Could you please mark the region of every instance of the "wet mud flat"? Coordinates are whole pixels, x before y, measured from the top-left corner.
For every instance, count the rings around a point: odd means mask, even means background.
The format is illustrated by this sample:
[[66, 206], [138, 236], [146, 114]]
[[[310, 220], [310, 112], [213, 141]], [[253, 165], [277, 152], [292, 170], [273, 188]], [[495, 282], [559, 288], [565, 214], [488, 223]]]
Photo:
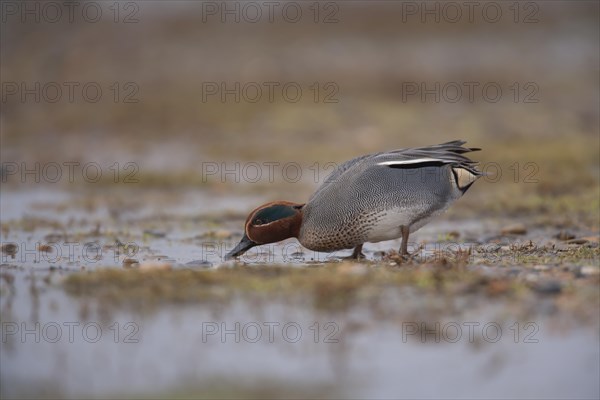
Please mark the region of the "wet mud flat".
[[[340, 259], [351, 251], [331, 254], [309, 252], [292, 240], [254, 249], [238, 261], [223, 262], [222, 256], [239, 241], [247, 206], [265, 200], [255, 193], [239, 198], [219, 198], [203, 190], [172, 196], [146, 194], [144, 206], [136, 207], [114, 195], [110, 201], [56, 192], [39, 200], [34, 193], [2, 194], [3, 206], [0, 296], [3, 362], [2, 397], [52, 396], [79, 397], [131, 396], [278, 397], [334, 397], [338, 396], [385, 397], [435, 394], [520, 397], [527, 389], [539, 396], [597, 397], [600, 282], [598, 231], [586, 224], [548, 224], [535, 218], [499, 219], [489, 215], [479, 219], [448, 215], [418, 231], [411, 246], [413, 257], [407, 260], [397, 256], [398, 241], [365, 245], [367, 260], [355, 263]], [[423, 370], [431, 374], [432, 388], [423, 388]], [[189, 204], [208, 204], [202, 210]], [[55, 210], [69, 208], [68, 216]]]

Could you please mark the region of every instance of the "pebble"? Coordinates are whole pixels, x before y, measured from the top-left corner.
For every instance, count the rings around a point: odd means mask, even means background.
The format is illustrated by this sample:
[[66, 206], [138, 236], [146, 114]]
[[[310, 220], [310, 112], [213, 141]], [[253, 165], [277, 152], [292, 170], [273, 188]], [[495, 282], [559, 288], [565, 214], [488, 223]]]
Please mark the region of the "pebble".
[[364, 274], [368, 272], [368, 268], [364, 265], [360, 264], [356, 264], [355, 262], [343, 262], [339, 265], [338, 270], [340, 273], [349, 274], [354, 274], [359, 275]]
[[164, 262], [156, 261], [144, 261], [146, 262], [142, 262], [139, 266], [139, 269], [143, 271], [156, 270], [171, 270], [172, 268], [172, 264]]
[[40, 252], [44, 252], [51, 253], [53, 251], [53, 247], [47, 244], [42, 244], [44, 245], [39, 245], [39, 248], [38, 248]]
[[144, 229], [143, 234], [151, 236], [157, 238], [162, 238], [166, 236], [166, 232], [155, 230], [145, 230]]
[[448, 237], [450, 237], [452, 239], [458, 239], [460, 237], [460, 233], [457, 231], [451, 231], [447, 233]]
[[203, 268], [212, 267], [213, 264], [211, 262], [204, 260], [192, 260], [194, 261], [187, 262], [185, 265], [185, 266], [190, 267], [201, 267]]
[[148, 257], [150, 261], [163, 261], [163, 262], [169, 259], [169, 256], [161, 254], [157, 255], [153, 255]]
[[554, 250], [559, 251], [566, 251], [570, 248], [565, 244], [561, 243], [558, 243], [553, 246], [553, 248]]
[[1, 246], [1, 251], [6, 254], [15, 256], [14, 255], [18, 252], [18, 248], [16, 244], [12, 243], [6, 243]]
[[599, 237], [595, 236], [587, 236], [580, 239], [585, 240], [586, 240], [586, 246], [590, 248], [595, 248], [600, 246]]
[[222, 229], [222, 230], [211, 231], [200, 234], [195, 237], [198, 239], [222, 239], [220, 240], [230, 239], [234, 237], [235, 235], [231, 231]]
[[554, 236], [560, 240], [566, 241], [567, 240], [574, 239], [575, 237], [575, 235], [574, 234], [570, 232], [565, 230], [562, 230]]
[[126, 268], [138, 267], [140, 263], [139, 262], [137, 259], [129, 258], [125, 258], [123, 261], [123, 267]]
[[0, 273], [0, 277], [4, 280], [5, 280], [7, 284], [12, 285], [12, 284], [14, 281], [14, 275], [9, 273], [3, 272], [5, 273]]
[[532, 268], [537, 271], [547, 271], [551, 269], [551, 267], [547, 265], [536, 265]]
[[497, 295], [499, 295], [508, 292], [510, 289], [510, 284], [507, 280], [503, 280], [495, 279], [488, 283], [486, 290], [488, 294], [492, 296]]
[[216, 230], [218, 231], [214, 232], [214, 237], [217, 239], [229, 239], [233, 237], [233, 235], [231, 231], [227, 230]]
[[480, 246], [476, 249], [478, 253], [484, 254], [489, 253], [493, 253], [497, 252], [501, 250], [502, 246], [498, 244], [485, 244], [487, 245]]
[[509, 225], [503, 228], [501, 231], [502, 234], [505, 235], [509, 234], [522, 235], [527, 233], [527, 229], [524, 224], [520, 223], [516, 223], [516, 224]]
[[52, 243], [61, 241], [66, 239], [66, 235], [59, 233], [51, 233], [44, 236], [45, 241], [50, 242]]
[[581, 275], [587, 276], [596, 275], [600, 274], [600, 268], [596, 266], [590, 265], [585, 265], [587, 266], [582, 266], [580, 270]]
[[524, 278], [525, 281], [529, 283], [535, 283], [539, 282], [539, 279], [538, 274], [532, 273], [527, 273]]
[[554, 280], [545, 280], [537, 282], [533, 285], [533, 290], [539, 293], [546, 294], [559, 294], [562, 290], [562, 285], [560, 281]]
[[574, 239], [570, 239], [565, 242], [568, 244], [575, 244], [579, 245], [584, 244], [588, 242], [586, 239], [582, 238], [578, 238]]

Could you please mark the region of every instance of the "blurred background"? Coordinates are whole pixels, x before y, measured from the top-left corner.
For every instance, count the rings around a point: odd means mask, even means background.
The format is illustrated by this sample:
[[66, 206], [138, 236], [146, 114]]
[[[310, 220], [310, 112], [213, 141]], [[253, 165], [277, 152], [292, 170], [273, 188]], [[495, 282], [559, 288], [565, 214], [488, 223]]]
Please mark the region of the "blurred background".
[[[233, 180], [202, 173], [202, 162], [226, 162], [230, 168], [235, 161], [297, 162], [305, 166], [341, 161], [368, 152], [430, 144], [461, 138], [486, 151], [476, 156], [484, 162], [497, 162], [502, 175], [479, 193], [498, 190], [497, 197], [509, 190], [511, 207], [534, 196], [585, 195], [588, 188], [597, 196], [598, 126], [598, 5], [593, 2], [483, 3], [472, 9], [464, 4], [381, 2], [281, 3], [276, 7], [261, 3], [159, 2], [119, 2], [111, 8], [101, 3], [62, 9], [59, 19], [53, 9], [33, 1], [28, 15], [21, 5], [5, 4], [2, 28], [2, 158], [3, 162], [96, 161], [107, 167], [114, 161], [137, 163], [140, 185], [173, 183], [180, 187], [202, 183], [235, 183], [225, 190], [234, 194], [240, 190]], [[285, 190], [301, 190], [305, 198], [315, 187], [314, 179], [310, 185], [286, 185]], [[529, 173], [539, 184], [519, 185]], [[598, 205], [596, 197], [587, 196], [584, 203]], [[19, 174], [10, 175], [7, 180], [21, 182]], [[526, 171], [524, 164], [529, 162], [538, 166]], [[485, 202], [485, 208], [493, 208], [497, 201]]]
[[[159, 261], [193, 268], [219, 265], [223, 247], [209, 254], [202, 246], [208, 240], [226, 241], [229, 247], [240, 238], [244, 216], [262, 202], [280, 199], [304, 202], [334, 165], [361, 154], [461, 139], [484, 150], [472, 155], [490, 175], [479, 182], [435, 225], [416, 238], [434, 243], [442, 235], [485, 241], [506, 226], [524, 242], [531, 239], [545, 244], [564, 239], [596, 244], [569, 264], [597, 275], [597, 238], [600, 221], [600, 104], [599, 3], [589, 1], [460, 2], [347, 1], [319, 2], [81, 1], [77, 2], [1, 1], [0, 73], [2, 84], [0, 131], [2, 242], [34, 246], [55, 239], [92, 240], [103, 245], [113, 241], [141, 243], [134, 262]], [[183, 344], [198, 341], [199, 329], [194, 323], [223, 309], [212, 305], [183, 312], [175, 324], [171, 307], [150, 316], [116, 314], [122, 323], [136, 317], [145, 327], [145, 341], [132, 353], [107, 345], [92, 348], [88, 342], [60, 348], [43, 342], [37, 351], [21, 341], [12, 351], [2, 348], [2, 397], [41, 395], [101, 397], [153, 393], [263, 397], [288, 395], [382, 397], [421, 396], [535, 396], [598, 397], [598, 317], [590, 317], [591, 330], [561, 338], [543, 336], [543, 345], [521, 360], [515, 347], [481, 354], [432, 387], [425, 377], [410, 375], [410, 363], [442, 373], [453, 368], [468, 350], [452, 347], [436, 358], [437, 350], [422, 353], [419, 347], [398, 347], [397, 332], [378, 328], [354, 339], [355, 347], [327, 355], [274, 348], [211, 348], [206, 360]], [[3, 321], [35, 321], [34, 314], [55, 321], [96, 318], [90, 297], [74, 299], [59, 291], [43, 294], [54, 300], [40, 301], [28, 276], [31, 271], [125, 266], [122, 252], [92, 263], [80, 255], [75, 260], [42, 262], [5, 257], [2, 264], [20, 278], [2, 289]], [[566, 304], [598, 311], [597, 277], [582, 299], [532, 300], [537, 317]], [[361, 374], [361, 351], [380, 341], [371, 351], [382, 356], [370, 366], [380, 377], [365, 379], [360, 390], [347, 392], [341, 388]], [[264, 315], [277, 319], [285, 315], [307, 322], [317, 315], [288, 303], [287, 308], [269, 308]], [[248, 307], [234, 307], [219, 317], [230, 322], [248, 317]], [[544, 368], [560, 360], [545, 357], [555, 350], [576, 365], [569, 374], [563, 365]], [[480, 369], [486, 370], [486, 380], [456, 384]], [[531, 260], [531, 274], [535, 265], [558, 264], [550, 255]], [[247, 371], [258, 365], [264, 373], [258, 381]], [[232, 364], [239, 364], [234, 384], [227, 372]], [[56, 369], [82, 375], [75, 379], [56, 373]], [[399, 389], [393, 372], [407, 376]], [[200, 382], [207, 375], [214, 376], [214, 386]], [[372, 247], [371, 254], [398, 246]], [[182, 339], [175, 349], [170, 348], [173, 337]], [[510, 317], [514, 310], [507, 308], [498, 313]], [[103, 371], [84, 374], [93, 365]], [[406, 315], [384, 321], [405, 321]], [[519, 360], [502, 358], [505, 351]], [[144, 379], [131, 372], [144, 370]]]

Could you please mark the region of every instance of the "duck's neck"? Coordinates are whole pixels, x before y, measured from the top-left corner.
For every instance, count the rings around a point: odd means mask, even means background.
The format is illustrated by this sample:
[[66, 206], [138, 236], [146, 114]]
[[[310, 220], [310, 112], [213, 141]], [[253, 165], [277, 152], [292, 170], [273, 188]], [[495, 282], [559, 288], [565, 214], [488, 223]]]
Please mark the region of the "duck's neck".
[[301, 208], [295, 216], [291, 219], [290, 224], [290, 237], [299, 238], [303, 220], [303, 209]]

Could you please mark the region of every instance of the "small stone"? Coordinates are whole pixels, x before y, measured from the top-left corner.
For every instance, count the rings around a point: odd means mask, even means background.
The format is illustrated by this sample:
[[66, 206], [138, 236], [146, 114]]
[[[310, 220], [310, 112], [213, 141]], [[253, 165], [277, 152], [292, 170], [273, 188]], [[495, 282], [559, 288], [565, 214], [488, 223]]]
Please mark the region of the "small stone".
[[139, 265], [139, 269], [143, 271], [158, 270], [170, 270], [172, 269], [172, 265], [170, 263], [157, 261], [147, 261], [145, 262], [144, 262]]
[[531, 273], [527, 273], [524, 278], [526, 282], [533, 284], [539, 282], [539, 278], [538, 274]]
[[129, 258], [125, 258], [123, 261], [123, 267], [126, 268], [138, 267], [140, 263], [139, 262], [137, 259]]
[[586, 240], [587, 242], [594, 243], [599, 243], [600, 239], [598, 236], [588, 236], [580, 238]]
[[547, 265], [536, 265], [532, 268], [537, 271], [547, 271], [551, 269], [551, 267]]
[[579, 245], [586, 244], [588, 241], [586, 239], [582, 238], [578, 238], [574, 239], [570, 239], [565, 242], [568, 244], [574, 244]]
[[45, 241], [53, 243], [61, 241], [66, 239], [66, 235], [59, 233], [51, 233], [44, 236]]
[[559, 251], [565, 251], [569, 250], [569, 248], [566, 244], [560, 243], [558, 243], [553, 246], [553, 248], [554, 250]]
[[2, 253], [13, 256], [18, 253], [18, 247], [16, 244], [12, 243], [6, 243], [2, 245], [1, 248]]
[[506, 293], [510, 290], [510, 283], [506, 280], [498, 279], [494, 279], [488, 283], [486, 290], [488, 295], [493, 296], [494, 296]]
[[502, 245], [498, 244], [486, 244], [488, 245], [481, 246], [479, 247], [480, 253], [486, 254], [489, 253], [496, 253], [502, 250]]
[[8, 273], [4, 272], [5, 273], [0, 273], [0, 278], [2, 278], [7, 284], [12, 285], [15, 279], [13, 274]]
[[142, 232], [146, 235], [151, 236], [157, 238], [162, 238], [166, 236], [166, 232], [155, 230], [145, 230]]
[[503, 228], [500, 232], [504, 235], [512, 234], [515, 235], [522, 235], [527, 233], [527, 230], [524, 224], [520, 223], [516, 223], [516, 224], [509, 225]]
[[356, 275], [360, 275], [365, 273], [369, 271], [368, 270], [366, 266], [361, 264], [358, 264], [354, 262], [342, 262], [337, 268], [340, 273]]
[[546, 280], [537, 282], [533, 286], [533, 290], [539, 293], [546, 294], [559, 294], [562, 290], [562, 285], [560, 281], [554, 280]]
[[205, 232], [196, 236], [197, 239], [215, 239], [224, 240], [234, 238], [235, 234], [228, 230], [221, 229], [223, 230], [218, 230]]
[[589, 276], [596, 275], [600, 274], [600, 267], [591, 265], [585, 265], [587, 266], [582, 266], [580, 270], [581, 275], [585, 276]]
[[218, 230], [214, 232], [214, 238], [219, 239], [229, 239], [233, 236], [231, 231], [225, 230]]
[[39, 249], [40, 253], [41, 252], [51, 253], [53, 251], [53, 247], [47, 244], [42, 244], [44, 245], [39, 245], [38, 249]]
[[523, 270], [520, 268], [510, 268], [507, 272], [507, 276], [511, 277], [515, 277], [520, 275]]
[[566, 241], [567, 240], [574, 239], [575, 237], [575, 235], [574, 234], [570, 232], [565, 230], [562, 230], [554, 236], [560, 240]]
[[457, 231], [451, 231], [447, 233], [448, 237], [454, 240], [454, 239], [458, 239], [460, 237], [460, 233]]
[[212, 263], [208, 261], [204, 260], [192, 260], [194, 261], [187, 262], [185, 265], [185, 266], [190, 267], [198, 267], [205, 268], [212, 267]]

